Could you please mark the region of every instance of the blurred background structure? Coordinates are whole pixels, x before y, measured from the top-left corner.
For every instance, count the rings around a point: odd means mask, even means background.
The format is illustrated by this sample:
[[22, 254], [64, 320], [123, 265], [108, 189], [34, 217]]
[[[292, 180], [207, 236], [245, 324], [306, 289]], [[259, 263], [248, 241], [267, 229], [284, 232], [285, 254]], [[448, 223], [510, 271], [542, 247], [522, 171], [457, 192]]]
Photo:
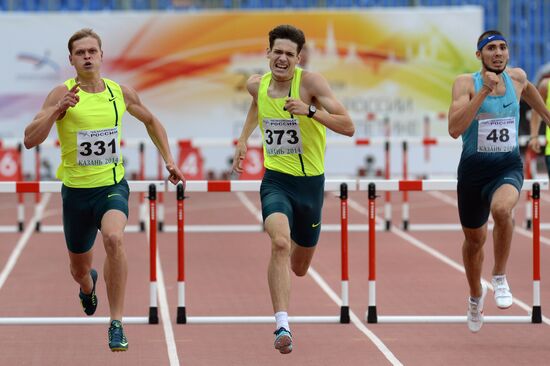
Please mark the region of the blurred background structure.
[[511, 41], [511, 63], [525, 69], [529, 77], [533, 80], [538, 67], [550, 59], [550, 1], [544, 0], [0, 0], [0, 10], [9, 12], [26, 11], [34, 12], [99, 11], [196, 11], [208, 9], [233, 10], [282, 9], [343, 8], [398, 7], [428, 7], [477, 5], [483, 7], [484, 29], [497, 29], [504, 33]]

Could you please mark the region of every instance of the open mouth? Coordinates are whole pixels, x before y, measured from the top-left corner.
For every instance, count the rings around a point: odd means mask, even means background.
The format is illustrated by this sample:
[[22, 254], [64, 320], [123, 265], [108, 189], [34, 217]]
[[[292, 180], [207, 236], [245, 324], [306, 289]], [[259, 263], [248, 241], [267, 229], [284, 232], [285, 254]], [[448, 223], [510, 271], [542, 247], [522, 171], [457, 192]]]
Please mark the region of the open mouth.
[[283, 71], [288, 69], [288, 65], [282, 65], [276, 64], [275, 67], [276, 69], [281, 70]]

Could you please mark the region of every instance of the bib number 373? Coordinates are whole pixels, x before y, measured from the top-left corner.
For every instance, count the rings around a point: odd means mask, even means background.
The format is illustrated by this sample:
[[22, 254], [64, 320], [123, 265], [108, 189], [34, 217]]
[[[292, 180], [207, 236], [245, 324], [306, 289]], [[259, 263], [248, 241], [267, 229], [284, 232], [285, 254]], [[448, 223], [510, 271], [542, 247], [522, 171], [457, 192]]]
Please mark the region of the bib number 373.
[[302, 154], [302, 143], [299, 125], [297, 119], [263, 119], [264, 139], [264, 143], [267, 155]]

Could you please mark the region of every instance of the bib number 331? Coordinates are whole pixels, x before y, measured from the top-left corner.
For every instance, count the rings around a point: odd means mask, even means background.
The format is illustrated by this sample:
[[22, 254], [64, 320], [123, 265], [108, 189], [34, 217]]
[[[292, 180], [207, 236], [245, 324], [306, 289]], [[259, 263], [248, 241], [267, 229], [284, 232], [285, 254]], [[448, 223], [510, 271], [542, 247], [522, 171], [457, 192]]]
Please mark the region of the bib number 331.
[[85, 166], [97, 166], [115, 163], [119, 163], [119, 153], [118, 130], [116, 127], [110, 129], [94, 130], [78, 131], [77, 138], [77, 159], [78, 165]]

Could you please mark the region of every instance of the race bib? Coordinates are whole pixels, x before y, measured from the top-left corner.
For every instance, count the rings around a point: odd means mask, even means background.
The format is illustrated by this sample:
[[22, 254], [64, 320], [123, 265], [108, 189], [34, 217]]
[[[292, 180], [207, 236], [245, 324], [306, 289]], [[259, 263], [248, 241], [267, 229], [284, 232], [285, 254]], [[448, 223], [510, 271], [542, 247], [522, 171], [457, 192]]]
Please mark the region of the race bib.
[[514, 117], [507, 117], [505, 118], [498, 118], [479, 120], [478, 123], [478, 152], [508, 152], [513, 151], [516, 147], [516, 141], [517, 131]]
[[115, 163], [119, 163], [119, 153], [118, 130], [115, 126], [115, 128], [96, 130], [78, 131], [77, 136], [77, 164], [83, 166], [98, 166]]
[[264, 146], [268, 155], [302, 154], [302, 143], [299, 125], [297, 119], [293, 118], [293, 119], [263, 119], [264, 139]]

